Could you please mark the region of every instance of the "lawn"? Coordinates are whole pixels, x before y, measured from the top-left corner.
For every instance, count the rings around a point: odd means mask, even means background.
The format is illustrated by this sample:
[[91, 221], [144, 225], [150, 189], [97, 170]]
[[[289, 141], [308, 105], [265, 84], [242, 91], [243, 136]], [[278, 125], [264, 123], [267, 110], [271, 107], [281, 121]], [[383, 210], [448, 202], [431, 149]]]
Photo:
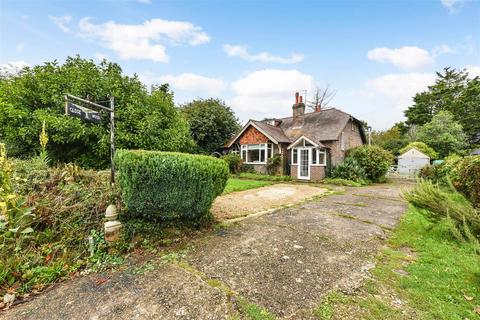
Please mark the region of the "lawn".
[[445, 223], [434, 225], [426, 220], [416, 208], [411, 207], [389, 240], [389, 246], [378, 256], [376, 268], [372, 270], [373, 276], [358, 294], [353, 296], [345, 296], [333, 291], [314, 312], [319, 319], [342, 319], [344, 315], [356, 314], [359, 319], [408, 319], [412, 318], [425, 319], [480, 319], [480, 256], [475, 253], [473, 244], [465, 242], [459, 242], [454, 239]]
[[228, 181], [223, 193], [223, 194], [227, 194], [233, 192], [240, 191], [257, 188], [264, 186], [271, 185], [273, 184], [273, 182], [265, 181], [249, 180], [245, 180], [234, 178], [230, 178]]

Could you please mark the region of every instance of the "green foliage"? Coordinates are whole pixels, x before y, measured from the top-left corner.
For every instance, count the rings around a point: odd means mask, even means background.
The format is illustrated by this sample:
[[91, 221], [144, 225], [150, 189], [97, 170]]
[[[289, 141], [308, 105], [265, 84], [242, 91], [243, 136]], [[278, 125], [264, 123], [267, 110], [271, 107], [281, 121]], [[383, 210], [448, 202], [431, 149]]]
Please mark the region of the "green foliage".
[[379, 182], [383, 180], [387, 172], [394, 159], [393, 155], [388, 151], [385, 150], [380, 147], [373, 145], [370, 146], [366, 145], [347, 150], [346, 155], [348, 157], [354, 158], [357, 162], [363, 169], [365, 173], [367, 179], [373, 182]]
[[254, 173], [256, 172], [253, 165], [251, 164], [249, 164], [243, 163], [240, 169], [240, 172], [243, 173]]
[[313, 311], [314, 316], [318, 319], [323, 320], [328, 320], [332, 319], [335, 313], [335, 303], [345, 303], [349, 300], [345, 295], [336, 291], [331, 291], [327, 296], [323, 298], [322, 303], [316, 308]]
[[119, 173], [118, 182], [122, 190], [123, 201], [127, 210], [133, 215], [141, 216], [153, 220], [169, 220], [178, 218], [196, 223], [205, 218], [209, 217], [209, 210], [214, 199], [223, 192], [229, 175], [228, 167], [225, 161], [208, 156], [166, 152], [135, 150], [118, 150], [115, 156], [115, 160]]
[[278, 174], [282, 164], [282, 158], [280, 154], [276, 154], [269, 158], [268, 157], [267, 164], [267, 171], [269, 175], [273, 175]]
[[432, 160], [437, 158], [438, 156], [437, 152], [432, 148], [425, 144], [426, 143], [415, 141], [417, 142], [412, 142], [403, 148], [399, 150], [399, 153], [402, 154], [408, 151], [413, 148], [418, 149], [416, 150], [420, 151], [431, 158]]
[[89, 259], [88, 237], [93, 229], [100, 233], [106, 207], [112, 199], [108, 179], [108, 172], [99, 172], [80, 170], [72, 170], [72, 166], [48, 168], [38, 157], [33, 160], [19, 160], [13, 161], [12, 176], [12, 189], [24, 193], [25, 205], [17, 206], [23, 210], [30, 207], [35, 217], [30, 220], [30, 227], [33, 231], [23, 238], [19, 249], [19, 242], [4, 241], [0, 249], [0, 296], [4, 294], [6, 290], [22, 293], [28, 292], [33, 289], [40, 290], [45, 286], [83, 267], [100, 264], [105, 265], [102, 261], [103, 258], [113, 261], [113, 257], [103, 254], [104, 246], [96, 246], [94, 261]]
[[476, 236], [480, 236], [480, 212], [473, 208], [472, 204], [461, 194], [455, 190], [453, 186], [446, 187], [444, 188], [429, 181], [422, 180], [411, 190], [404, 192], [404, 198], [418, 208], [425, 209], [421, 212], [427, 219], [433, 222], [438, 222], [448, 218], [452, 219], [457, 225], [461, 225], [465, 223]]
[[240, 128], [239, 122], [235, 115], [233, 110], [225, 104], [225, 102], [219, 99], [211, 99], [197, 99], [182, 106], [181, 111], [187, 120], [190, 126], [190, 132], [193, 139], [201, 152], [210, 154], [211, 153], [220, 150], [223, 146]]
[[360, 183], [364, 183], [366, 179], [366, 175], [365, 171], [359, 164], [356, 159], [350, 157], [346, 157], [344, 161], [338, 164], [332, 169], [331, 174], [331, 178], [336, 178], [348, 180]]
[[[408, 119], [407, 125], [423, 125], [431, 121], [434, 115], [442, 111], [448, 111], [453, 114], [454, 119], [460, 123], [468, 137], [472, 138], [476, 133], [480, 132], [480, 101], [480, 79], [477, 77], [469, 77], [466, 70], [457, 70], [447, 67], [441, 73], [437, 71], [437, 79], [434, 85], [428, 87], [428, 90], [415, 95], [414, 100], [414, 105], [408, 108], [404, 113]], [[442, 153], [435, 146], [430, 144], [437, 152]]]
[[227, 182], [227, 184], [224, 190], [223, 194], [227, 194], [233, 192], [248, 190], [270, 185], [274, 183], [268, 181], [248, 180], [238, 179], [234, 178], [230, 178]]
[[240, 173], [241, 167], [242, 169], [243, 162], [239, 154], [230, 153], [221, 157], [223, 160], [227, 162], [229, 169], [231, 174], [236, 174]]
[[289, 176], [285, 176], [281, 175], [276, 176], [264, 174], [247, 172], [243, 172], [238, 175], [239, 178], [245, 179], [249, 179], [265, 181], [290, 181], [293, 179]]
[[423, 142], [438, 152], [438, 156], [442, 158], [452, 153], [461, 153], [466, 147], [466, 137], [463, 132], [461, 124], [454, 120], [453, 115], [447, 111], [441, 111], [435, 115], [430, 122], [425, 124], [418, 130], [417, 137], [419, 141]]
[[[63, 65], [55, 61], [24, 69], [18, 75], [8, 75], [0, 78], [0, 141], [5, 141], [12, 156], [25, 158], [41, 152], [41, 148], [38, 144], [38, 135], [44, 122], [48, 128], [48, 144], [45, 148], [53, 162], [75, 162], [86, 167], [105, 168], [109, 162], [109, 122], [105, 120], [102, 124], [88, 124], [76, 118], [64, 116], [64, 94], [68, 93], [82, 97], [89, 96], [92, 101], [107, 101], [112, 94], [115, 98], [116, 144], [118, 148], [136, 148], [175, 151], [188, 151], [195, 145], [190, 136], [187, 122], [179, 113], [173, 104], [173, 96], [167, 85], [154, 86], [150, 93], [136, 76], [131, 77], [123, 75], [120, 65], [104, 61], [97, 65], [93, 61], [76, 57], [68, 57]], [[108, 114], [102, 112], [103, 118], [108, 120]]]
[[480, 156], [467, 156], [457, 161], [450, 175], [449, 175], [453, 185], [456, 189], [467, 197], [476, 207], [480, 207]]
[[400, 154], [400, 149], [404, 147], [409, 143], [409, 139], [406, 135], [407, 130], [404, 123], [400, 122], [395, 124], [392, 128], [384, 131], [372, 131], [372, 143], [379, 146], [397, 156]]

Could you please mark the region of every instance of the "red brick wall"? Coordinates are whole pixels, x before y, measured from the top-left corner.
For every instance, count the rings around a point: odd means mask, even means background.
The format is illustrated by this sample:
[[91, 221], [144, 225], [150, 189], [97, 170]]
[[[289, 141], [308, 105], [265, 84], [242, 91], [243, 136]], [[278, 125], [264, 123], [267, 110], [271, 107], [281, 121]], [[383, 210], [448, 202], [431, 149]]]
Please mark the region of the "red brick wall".
[[269, 142], [269, 139], [263, 134], [253, 126], [251, 126], [240, 136], [239, 140], [240, 144], [256, 144], [265, 143]]
[[[324, 166], [310, 166], [310, 181], [317, 181], [321, 180], [325, 178], [326, 172], [326, 167]], [[298, 174], [297, 169], [298, 171], [298, 165], [291, 165], [290, 174], [293, 180], [294, 179], [298, 179]]]

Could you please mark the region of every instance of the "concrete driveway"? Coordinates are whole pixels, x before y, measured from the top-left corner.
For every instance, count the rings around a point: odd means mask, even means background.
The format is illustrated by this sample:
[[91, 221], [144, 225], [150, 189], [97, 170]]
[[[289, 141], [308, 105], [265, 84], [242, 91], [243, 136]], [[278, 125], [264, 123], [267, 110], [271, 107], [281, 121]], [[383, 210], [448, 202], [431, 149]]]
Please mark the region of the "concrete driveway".
[[335, 194], [257, 217], [243, 220], [192, 242], [194, 248], [183, 255], [174, 255], [171, 259], [154, 261], [152, 269], [140, 274], [124, 271], [107, 274], [95, 274], [70, 281], [59, 285], [29, 302], [18, 306], [0, 315], [3, 319], [229, 319], [248, 318], [252, 306], [263, 308], [277, 318], [306, 319], [313, 317], [312, 310], [330, 290], [335, 289], [350, 292], [359, 286], [370, 268], [375, 254], [406, 209], [406, 205], [400, 198], [400, 183], [358, 188], [347, 188], [344, 194]]

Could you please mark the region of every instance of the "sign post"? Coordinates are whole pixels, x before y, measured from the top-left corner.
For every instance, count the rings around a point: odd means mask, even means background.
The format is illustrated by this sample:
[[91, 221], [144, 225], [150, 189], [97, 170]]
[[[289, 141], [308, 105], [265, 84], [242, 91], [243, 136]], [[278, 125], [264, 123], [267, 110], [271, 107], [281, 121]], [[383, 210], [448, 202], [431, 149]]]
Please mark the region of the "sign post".
[[[83, 121], [93, 123], [101, 123], [102, 119], [99, 112], [85, 107], [77, 104], [79, 102], [86, 104], [93, 107], [99, 108], [106, 111], [110, 113], [110, 153], [111, 169], [110, 182], [113, 187], [115, 180], [115, 172], [114, 159], [115, 147], [114, 140], [115, 142], [114, 131], [114, 112], [115, 108], [114, 103], [114, 96], [110, 97], [109, 102], [109, 107], [103, 106], [97, 103], [78, 97], [66, 93], [65, 98], [65, 114], [74, 117], [81, 119]], [[78, 102], [76, 103], [72, 102], [73, 101]]]

